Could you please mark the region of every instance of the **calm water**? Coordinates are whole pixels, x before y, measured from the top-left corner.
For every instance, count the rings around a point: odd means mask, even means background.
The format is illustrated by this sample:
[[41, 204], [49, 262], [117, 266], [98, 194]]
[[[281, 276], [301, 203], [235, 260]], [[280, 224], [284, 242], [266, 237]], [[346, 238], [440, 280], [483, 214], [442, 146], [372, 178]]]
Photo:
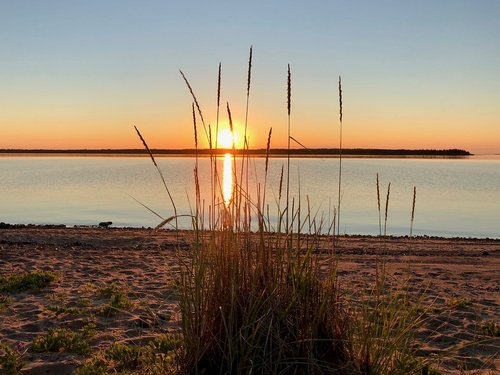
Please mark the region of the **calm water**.
[[[376, 191], [376, 172], [380, 176], [382, 207], [385, 203], [387, 184], [391, 181], [387, 234], [409, 234], [413, 186], [418, 187], [413, 234], [428, 235], [500, 238], [500, 157], [474, 157], [465, 159], [403, 159], [351, 158], [343, 160], [341, 231], [348, 234], [378, 234], [379, 230]], [[69, 157], [4, 156], [0, 158], [0, 221], [11, 223], [94, 225], [101, 221], [112, 221], [114, 226], [155, 226], [160, 220], [134, 200], [134, 198], [166, 217], [172, 215], [172, 209], [167, 195], [151, 161], [145, 157]], [[300, 193], [302, 204], [305, 208], [308, 196], [312, 211], [327, 219], [337, 199], [338, 179], [338, 159], [296, 158], [291, 161], [291, 193], [297, 202]], [[157, 158], [180, 214], [189, 214], [189, 199], [194, 200], [193, 168], [194, 157], [166, 157]], [[270, 159], [267, 200], [272, 209], [277, 199], [281, 166], [286, 164], [286, 158]], [[264, 159], [253, 159], [250, 187], [251, 193], [255, 196], [256, 180], [263, 181]], [[210, 172], [208, 159], [200, 159], [200, 171], [201, 189], [208, 189]]]

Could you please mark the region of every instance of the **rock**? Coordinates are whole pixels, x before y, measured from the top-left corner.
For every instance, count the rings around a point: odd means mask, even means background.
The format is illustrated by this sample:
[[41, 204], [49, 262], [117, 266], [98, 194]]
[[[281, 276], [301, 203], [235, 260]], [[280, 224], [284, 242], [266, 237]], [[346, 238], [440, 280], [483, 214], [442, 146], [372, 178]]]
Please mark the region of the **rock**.
[[106, 228], [112, 225], [112, 222], [110, 221], [106, 221], [108, 222], [101, 222], [97, 225], [102, 228]]

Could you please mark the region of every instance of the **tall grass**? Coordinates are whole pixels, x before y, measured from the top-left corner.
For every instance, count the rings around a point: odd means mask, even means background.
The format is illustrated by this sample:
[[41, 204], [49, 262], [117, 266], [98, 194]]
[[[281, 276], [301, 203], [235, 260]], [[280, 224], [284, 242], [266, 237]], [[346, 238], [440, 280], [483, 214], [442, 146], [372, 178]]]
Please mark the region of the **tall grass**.
[[[241, 159], [241, 170], [240, 177], [239, 181], [245, 181], [245, 185], [244, 187], [246, 192], [249, 192], [249, 170], [250, 160], [248, 152], [249, 146], [249, 140], [247, 131], [248, 129], [249, 101], [250, 97], [251, 80], [252, 66], [253, 48], [251, 45], [249, 52], [247, 75], [246, 100], [245, 114], [244, 129], [244, 140], [243, 147], [244, 151], [243, 156]], [[245, 212], [243, 216], [244, 220], [243, 224], [246, 230], [250, 230], [250, 221], [247, 221], [247, 219], [251, 218], [251, 206], [249, 205], [248, 200], [243, 204], [243, 208]], [[245, 179], [244, 176], [244, 171], [245, 172]]]
[[377, 200], [378, 212], [379, 230], [379, 236], [383, 235], [382, 234], [381, 219], [381, 204], [380, 195], [379, 176], [377, 172], [376, 177], [376, 182]]
[[413, 193], [412, 206], [411, 215], [410, 232], [409, 236], [410, 240], [412, 238], [413, 230], [414, 216], [415, 212], [416, 196], [416, 186], [414, 186]]
[[286, 233], [288, 234], [290, 226], [289, 220], [290, 214], [289, 210], [290, 204], [289, 200], [290, 196], [289, 192], [290, 190], [290, 164], [291, 130], [291, 75], [290, 64], [288, 64], [287, 85], [287, 128], [288, 132], [287, 141], [287, 174], [286, 197]]
[[389, 182], [388, 184], [386, 198], [385, 205], [384, 224], [384, 238], [387, 234], [387, 228], [388, 212], [389, 208], [390, 192], [391, 183]]
[[343, 124], [342, 119], [343, 115], [342, 106], [342, 90], [341, 77], [339, 76], [338, 86], [339, 100], [339, 121], [340, 125], [339, 130], [339, 167], [338, 190], [338, 194], [337, 217], [337, 235], [340, 235], [340, 225], [341, 203], [341, 191], [342, 169], [342, 136]]
[[[210, 184], [212, 200], [208, 230], [203, 224], [204, 217], [197, 171], [195, 175], [196, 193], [194, 216], [196, 238], [187, 257], [179, 258], [183, 268], [180, 277], [180, 307], [182, 315], [183, 349], [182, 366], [187, 373], [200, 374], [290, 374], [303, 373], [380, 374], [417, 372], [421, 366], [415, 361], [411, 350], [412, 326], [416, 321], [400, 301], [400, 295], [391, 291], [380, 272], [371, 293], [360, 293], [358, 298], [347, 298], [345, 291], [341, 289], [337, 272], [339, 259], [329, 254], [329, 241], [320, 235], [325, 227], [331, 228], [333, 224], [318, 220], [308, 200], [307, 209], [302, 208], [300, 192], [298, 198], [290, 197], [290, 153], [287, 158], [287, 174], [281, 169], [277, 204], [278, 216], [276, 224], [271, 224], [266, 194], [268, 176], [274, 172], [269, 164], [272, 129], [268, 136], [263, 185], [257, 187], [257, 201], [252, 200], [248, 191], [248, 176], [242, 171], [246, 164], [233, 162], [234, 193], [231, 200], [225, 204], [218, 182]], [[198, 142], [195, 107], [202, 122], [202, 113], [190, 84], [185, 75], [181, 73], [195, 101], [192, 107], [196, 146]], [[290, 149], [291, 73], [288, 65], [287, 85], [288, 145]], [[216, 167], [217, 157], [210, 157], [212, 181], [220, 181]], [[256, 231], [252, 233], [250, 222], [256, 215], [258, 224]], [[286, 177], [286, 204], [282, 206], [283, 183]], [[227, 111], [229, 124], [232, 129], [232, 116], [228, 102]], [[248, 86], [249, 91], [252, 50], [250, 50]], [[220, 85], [217, 94], [217, 113], [219, 109]], [[209, 129], [204, 135], [211, 137]]]
[[[211, 173], [211, 211], [209, 217], [214, 219], [215, 215], [215, 211], [217, 196], [216, 191], [217, 191], [216, 187], [220, 185], [217, 163], [213, 163], [213, 173]], [[216, 120], [215, 137], [215, 149], [219, 148], [218, 147], [219, 121], [220, 119], [220, 105], [221, 89], [222, 69], [222, 65], [219, 61], [218, 69], [217, 88]], [[199, 186], [198, 176], [196, 176], [195, 181], [197, 182], [197, 186]], [[200, 196], [199, 192], [197, 192], [197, 196]], [[211, 227], [211, 221], [208, 226]], [[194, 117], [194, 111], [193, 114]]]

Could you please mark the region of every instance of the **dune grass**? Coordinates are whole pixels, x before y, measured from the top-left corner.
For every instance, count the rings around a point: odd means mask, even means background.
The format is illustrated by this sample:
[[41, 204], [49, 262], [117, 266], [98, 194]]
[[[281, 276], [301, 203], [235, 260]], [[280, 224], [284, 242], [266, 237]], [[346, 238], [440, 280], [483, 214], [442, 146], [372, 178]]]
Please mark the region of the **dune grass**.
[[57, 279], [57, 274], [51, 272], [43, 271], [34, 271], [30, 272], [26, 272], [18, 274], [8, 274], [0, 277], [0, 292], [8, 292], [12, 293], [25, 291], [30, 290], [39, 290], [44, 288]]
[[177, 364], [177, 354], [181, 345], [182, 341], [178, 335], [172, 334], [165, 334], [156, 337], [145, 345], [139, 345], [118, 343], [114, 343], [106, 348], [95, 353], [89, 358], [85, 360], [83, 366], [77, 369], [76, 373], [79, 375], [87, 375], [118, 373], [163, 374], [174, 374], [179, 373], [179, 367]]
[[102, 297], [109, 298], [109, 302], [102, 305], [96, 309], [96, 314], [109, 317], [117, 313], [132, 309], [133, 303], [129, 298], [126, 292], [123, 287], [113, 282], [113, 283], [101, 287], [96, 290], [96, 294]]
[[492, 320], [488, 320], [481, 323], [480, 330], [481, 331], [483, 335], [487, 336], [496, 337], [500, 337], [500, 325]]
[[12, 302], [12, 298], [8, 296], [0, 294], [0, 312], [1, 312], [7, 308], [11, 303]]
[[[179, 285], [180, 306], [182, 314], [182, 352], [178, 359], [183, 371], [188, 373], [223, 374], [249, 373], [262, 374], [329, 373], [352, 374], [402, 374], [421, 373], [427, 364], [415, 358], [412, 337], [422, 317], [414, 312], [418, 309], [408, 307], [409, 293], [402, 289], [395, 290], [388, 284], [382, 266], [369, 289], [348, 293], [339, 286], [335, 248], [321, 251], [319, 245], [322, 231], [335, 234], [335, 214], [332, 223], [321, 221], [318, 225], [308, 203], [305, 209], [300, 197], [289, 197], [290, 158], [288, 154], [286, 175], [281, 167], [280, 186], [276, 203], [278, 214], [277, 222], [272, 224], [265, 198], [271, 135], [269, 131], [263, 184], [257, 183], [257, 196], [250, 196], [248, 176], [242, 169], [250, 163], [248, 157], [239, 165], [233, 153], [233, 192], [230, 201], [224, 200], [216, 157], [211, 155], [210, 207], [206, 209], [201, 197], [197, 166], [193, 169], [196, 190], [195, 206], [191, 211], [196, 238], [188, 258], [181, 258], [182, 268]], [[195, 106], [211, 148], [213, 135], [210, 125], [206, 126], [199, 103], [185, 74], [180, 72], [193, 98], [193, 118], [196, 150], [198, 146]], [[287, 86], [288, 142], [290, 145], [291, 73], [288, 65]], [[386, 231], [390, 185], [386, 199], [384, 235]], [[217, 99], [217, 119], [219, 115], [220, 83], [220, 64]], [[247, 103], [249, 94], [251, 59], [250, 54], [247, 90]], [[232, 129], [231, 111], [227, 103], [228, 123]], [[284, 179], [285, 183], [285, 202], [281, 202]], [[256, 231], [251, 230], [251, 222], [257, 220]], [[340, 214], [340, 184], [339, 180], [339, 200], [337, 209]], [[147, 143], [141, 135], [141, 140], [148, 151]]]
[[38, 336], [32, 343], [31, 348], [34, 352], [60, 352], [64, 351], [82, 354], [88, 354], [91, 350], [91, 346], [85, 333], [79, 332], [75, 332], [71, 330], [63, 328], [56, 328], [48, 331], [46, 334]]
[[7, 345], [0, 341], [0, 373], [10, 375], [14, 375], [21, 374], [21, 370], [23, 366], [23, 362], [21, 358], [21, 354], [17, 351], [12, 349]]

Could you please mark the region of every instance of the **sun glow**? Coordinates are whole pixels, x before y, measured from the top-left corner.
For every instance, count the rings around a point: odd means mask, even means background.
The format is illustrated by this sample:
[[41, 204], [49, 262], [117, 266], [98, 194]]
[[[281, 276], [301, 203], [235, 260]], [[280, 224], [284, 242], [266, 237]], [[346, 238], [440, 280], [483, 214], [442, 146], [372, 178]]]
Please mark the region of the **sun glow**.
[[233, 142], [236, 143], [236, 138], [237, 138], [236, 134], [234, 134], [228, 129], [224, 129], [220, 131], [219, 130], [218, 139], [218, 147], [228, 149], [233, 147]]

